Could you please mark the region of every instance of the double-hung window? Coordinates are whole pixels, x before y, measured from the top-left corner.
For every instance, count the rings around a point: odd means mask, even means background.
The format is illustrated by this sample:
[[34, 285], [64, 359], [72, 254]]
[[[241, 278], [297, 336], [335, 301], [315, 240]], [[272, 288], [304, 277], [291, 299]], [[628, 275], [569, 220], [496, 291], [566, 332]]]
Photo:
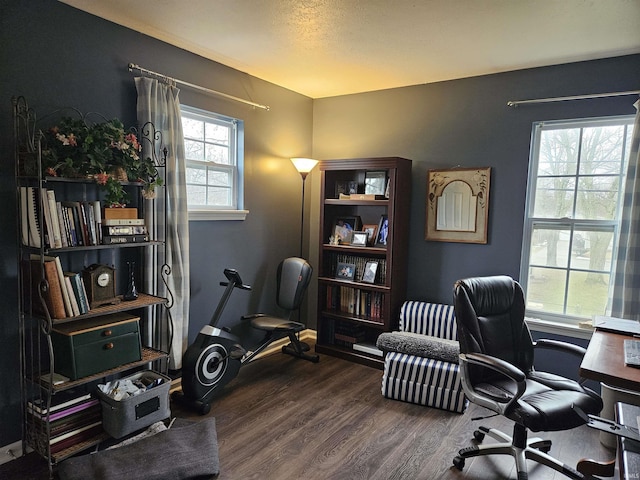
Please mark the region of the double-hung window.
[[243, 219], [246, 213], [243, 209], [243, 122], [240, 120], [186, 106], [181, 106], [186, 162], [187, 200], [190, 219]]
[[529, 317], [575, 325], [596, 315], [606, 315], [609, 311], [621, 215], [622, 192], [629, 153], [633, 123], [633, 116], [535, 123], [533, 128], [520, 280], [526, 292], [527, 312]]

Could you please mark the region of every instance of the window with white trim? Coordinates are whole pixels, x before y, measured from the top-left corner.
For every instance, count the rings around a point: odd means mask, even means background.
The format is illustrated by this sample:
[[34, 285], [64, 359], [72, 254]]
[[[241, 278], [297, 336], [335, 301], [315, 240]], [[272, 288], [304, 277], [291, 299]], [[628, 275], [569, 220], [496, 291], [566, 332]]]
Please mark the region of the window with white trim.
[[181, 105], [186, 164], [187, 202], [191, 219], [235, 218], [229, 215], [243, 210], [243, 121], [241, 120]]
[[590, 319], [595, 315], [606, 315], [609, 309], [621, 217], [622, 190], [629, 154], [633, 122], [633, 116], [560, 121], [535, 123], [533, 128], [520, 280], [526, 293], [527, 315], [544, 320], [573, 324]]

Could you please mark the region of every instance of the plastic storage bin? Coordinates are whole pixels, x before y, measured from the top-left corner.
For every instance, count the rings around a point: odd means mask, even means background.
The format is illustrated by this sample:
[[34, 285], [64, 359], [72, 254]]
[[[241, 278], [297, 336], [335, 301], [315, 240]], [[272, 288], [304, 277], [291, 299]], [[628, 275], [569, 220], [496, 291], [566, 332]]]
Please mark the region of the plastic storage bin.
[[160, 384], [140, 394], [120, 400], [116, 400], [107, 395], [100, 390], [96, 392], [101, 402], [103, 418], [103, 428], [111, 436], [115, 438], [121, 438], [135, 431], [145, 428], [154, 423], [170, 417], [169, 396], [171, 381], [169, 377], [147, 369], [122, 379], [129, 379], [133, 381], [143, 379], [148, 383], [154, 380], [161, 380]]

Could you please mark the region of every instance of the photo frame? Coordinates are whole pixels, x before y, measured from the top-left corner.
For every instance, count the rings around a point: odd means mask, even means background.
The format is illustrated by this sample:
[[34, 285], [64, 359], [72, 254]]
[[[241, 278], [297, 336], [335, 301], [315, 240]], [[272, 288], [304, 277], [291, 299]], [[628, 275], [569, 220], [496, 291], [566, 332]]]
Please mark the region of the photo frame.
[[376, 224], [366, 224], [362, 226], [362, 230], [368, 235], [368, 245], [374, 245], [374, 244], [376, 240], [376, 236], [378, 229], [378, 225]]
[[355, 264], [339, 262], [337, 265], [335, 277], [336, 279], [347, 280], [353, 281], [355, 276]]
[[383, 195], [385, 194], [387, 179], [387, 172], [383, 170], [379, 171], [365, 171], [365, 189], [364, 193], [367, 194]]
[[385, 214], [381, 216], [378, 226], [375, 244], [376, 247], [381, 247], [386, 248], [388, 240], [389, 234], [389, 226], [388, 215]]
[[431, 241], [455, 242], [487, 244], [487, 233], [491, 167], [482, 167], [480, 168], [462, 168], [429, 170], [427, 184], [425, 239]]
[[367, 232], [363, 231], [356, 231], [352, 232], [352, 238], [351, 245], [356, 246], [367, 246], [368, 242], [368, 236]]
[[350, 216], [346, 217], [337, 217], [334, 222], [333, 235], [339, 244], [351, 244], [353, 233], [355, 231], [360, 231], [361, 225], [360, 216]]
[[371, 283], [371, 284], [375, 283], [375, 280], [378, 266], [378, 262], [374, 261], [370, 261], [366, 263], [362, 278], [362, 283]]

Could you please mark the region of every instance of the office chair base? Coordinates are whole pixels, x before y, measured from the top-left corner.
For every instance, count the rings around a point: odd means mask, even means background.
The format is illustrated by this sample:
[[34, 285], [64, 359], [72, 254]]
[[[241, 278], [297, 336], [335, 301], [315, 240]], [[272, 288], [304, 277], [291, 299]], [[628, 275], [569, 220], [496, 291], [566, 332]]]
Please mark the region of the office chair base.
[[518, 441], [514, 442], [510, 436], [498, 430], [481, 427], [474, 433], [474, 437], [478, 442], [483, 440], [485, 433], [500, 443], [472, 446], [461, 449], [453, 460], [453, 464], [459, 471], [463, 469], [467, 458], [490, 455], [511, 455], [515, 459], [518, 480], [528, 480], [528, 472], [526, 460], [531, 460], [546, 466], [561, 473], [567, 477], [576, 480], [592, 479], [593, 477], [581, 473], [547, 454], [551, 447], [551, 441], [538, 438], [526, 439], [526, 433], [517, 424], [514, 428], [514, 436], [519, 438], [523, 446], [518, 446]]

